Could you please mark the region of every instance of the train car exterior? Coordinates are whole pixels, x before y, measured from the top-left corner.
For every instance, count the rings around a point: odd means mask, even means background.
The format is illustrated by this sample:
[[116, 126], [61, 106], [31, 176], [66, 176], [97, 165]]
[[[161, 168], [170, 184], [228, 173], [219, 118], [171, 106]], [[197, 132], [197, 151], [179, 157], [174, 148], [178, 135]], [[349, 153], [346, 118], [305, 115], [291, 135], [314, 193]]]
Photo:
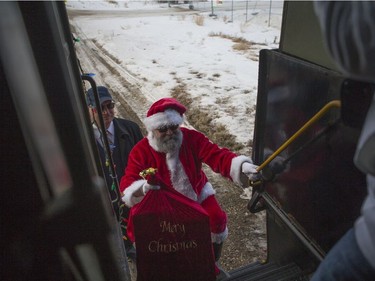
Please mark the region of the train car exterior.
[[[84, 92], [64, 2], [60, 1], [20, 2], [9, 1], [0, 3], [0, 45], [1, 129], [2, 186], [1, 191], [1, 280], [96, 280], [131, 281], [125, 253], [107, 194], [84, 99]], [[281, 42], [278, 50], [264, 50], [260, 51], [258, 93], [253, 152], [253, 161], [261, 166], [271, 156], [282, 161], [277, 170], [271, 169], [272, 162], [262, 167], [263, 181], [253, 183], [253, 194], [247, 208], [252, 212], [266, 212], [268, 252], [266, 261], [259, 261], [231, 271], [223, 280], [308, 280], [328, 251], [353, 223], [359, 214], [362, 201], [366, 194], [365, 177], [353, 164], [353, 155], [366, 112], [374, 91], [374, 85], [348, 79], [337, 70], [325, 49], [311, 2], [305, 1], [285, 1]]]

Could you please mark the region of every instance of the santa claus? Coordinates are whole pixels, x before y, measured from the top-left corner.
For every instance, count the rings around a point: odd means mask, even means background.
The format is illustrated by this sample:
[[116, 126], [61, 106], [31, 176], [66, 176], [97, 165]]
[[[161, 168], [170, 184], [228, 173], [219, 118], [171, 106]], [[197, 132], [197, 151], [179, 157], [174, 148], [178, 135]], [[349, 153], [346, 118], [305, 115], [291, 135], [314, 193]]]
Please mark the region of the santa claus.
[[153, 104], [148, 111], [144, 123], [149, 135], [135, 145], [129, 156], [128, 164], [120, 183], [120, 188], [124, 195], [122, 199], [127, 206], [131, 207], [140, 202], [150, 189], [159, 189], [160, 185], [150, 185], [145, 179], [140, 176], [140, 172], [149, 168], [157, 168], [159, 184], [165, 188], [174, 189], [183, 195], [197, 202], [205, 209], [209, 216], [212, 242], [214, 247], [215, 260], [219, 260], [222, 244], [228, 234], [226, 213], [220, 207], [215, 197], [215, 191], [202, 169], [202, 163], [206, 164], [214, 171], [231, 180], [242, 187], [248, 187], [249, 178], [257, 176], [257, 166], [252, 164], [252, 160], [248, 157], [236, 154], [225, 148], [220, 147], [212, 142], [203, 134], [195, 130], [181, 127], [184, 120], [184, 114], [187, 109], [174, 98], [162, 98]]

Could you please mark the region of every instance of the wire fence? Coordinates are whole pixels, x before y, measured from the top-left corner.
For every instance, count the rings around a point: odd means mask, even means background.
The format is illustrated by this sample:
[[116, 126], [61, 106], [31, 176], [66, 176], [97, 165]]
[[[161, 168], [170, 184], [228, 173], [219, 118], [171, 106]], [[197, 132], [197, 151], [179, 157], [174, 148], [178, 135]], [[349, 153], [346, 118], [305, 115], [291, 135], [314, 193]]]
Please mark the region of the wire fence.
[[268, 24], [271, 25], [273, 17], [282, 17], [283, 5], [284, 1], [260, 0], [262, 1], [234, 0], [216, 0], [198, 1], [192, 0], [194, 1], [167, 1], [172, 5], [183, 5], [181, 4], [187, 5], [192, 9], [202, 12], [207, 12], [210, 16], [215, 17], [221, 17], [225, 16], [228, 20], [228, 22], [233, 22], [237, 21], [246, 22], [251, 21], [255, 16], [259, 15], [263, 15], [268, 17]]

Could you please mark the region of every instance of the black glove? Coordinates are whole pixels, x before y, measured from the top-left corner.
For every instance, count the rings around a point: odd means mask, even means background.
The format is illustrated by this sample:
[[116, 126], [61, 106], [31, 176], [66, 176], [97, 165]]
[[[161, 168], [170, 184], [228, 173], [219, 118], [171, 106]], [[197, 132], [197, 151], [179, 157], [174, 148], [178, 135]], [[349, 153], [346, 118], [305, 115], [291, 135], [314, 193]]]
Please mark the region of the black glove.
[[261, 170], [261, 174], [264, 180], [267, 181], [272, 181], [275, 177], [277, 175], [283, 172], [288, 168], [287, 166], [287, 162], [285, 158], [281, 156], [276, 156], [266, 167]]

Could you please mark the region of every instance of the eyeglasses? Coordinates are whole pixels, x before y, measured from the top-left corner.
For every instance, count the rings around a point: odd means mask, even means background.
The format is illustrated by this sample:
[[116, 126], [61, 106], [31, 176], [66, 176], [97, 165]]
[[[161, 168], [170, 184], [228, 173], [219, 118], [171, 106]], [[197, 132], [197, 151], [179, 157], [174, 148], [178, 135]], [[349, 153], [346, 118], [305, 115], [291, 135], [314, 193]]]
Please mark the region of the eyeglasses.
[[115, 104], [114, 102], [110, 102], [112, 103], [105, 104], [101, 106], [101, 110], [103, 111], [107, 108], [109, 110], [114, 109], [115, 105]]
[[157, 129], [160, 133], [164, 133], [168, 131], [169, 130], [171, 130], [173, 132], [177, 130], [178, 127], [179, 129], [179, 125], [171, 125], [169, 126], [164, 126]]

